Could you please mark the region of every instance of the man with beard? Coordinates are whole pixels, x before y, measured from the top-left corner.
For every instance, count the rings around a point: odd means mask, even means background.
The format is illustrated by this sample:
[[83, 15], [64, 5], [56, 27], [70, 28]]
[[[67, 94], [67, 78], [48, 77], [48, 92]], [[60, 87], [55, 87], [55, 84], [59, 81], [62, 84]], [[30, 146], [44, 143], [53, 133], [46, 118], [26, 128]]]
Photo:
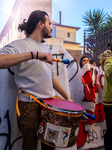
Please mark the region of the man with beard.
[[[50, 53], [50, 49], [43, 44], [42, 45], [42, 41], [46, 38], [51, 37], [52, 28], [51, 27], [51, 23], [48, 14], [43, 11], [37, 10], [33, 12], [32, 12], [29, 17], [27, 22], [24, 20], [22, 24], [21, 23], [18, 27], [19, 31], [24, 31], [26, 38], [17, 40], [12, 42], [9, 44], [3, 47], [3, 48], [0, 52], [0, 69], [3, 69], [8, 68], [13, 66], [14, 70], [14, 76], [15, 82], [18, 88], [18, 90], [22, 88], [22, 92], [19, 93], [19, 109], [20, 113], [18, 118], [20, 127], [22, 134], [23, 143], [22, 144], [22, 150], [36, 150], [37, 148], [37, 136], [36, 136], [39, 124], [40, 112], [40, 108], [41, 110], [39, 103], [35, 102], [29, 95], [31, 95], [37, 99], [40, 100], [42, 99], [53, 98], [55, 95], [53, 88], [57, 91], [66, 99], [71, 101], [70, 97], [69, 96], [62, 87], [58, 81], [54, 76], [53, 59], [52, 55]], [[55, 148], [49, 146], [43, 143], [42, 144], [42, 150], [54, 150]], [[24, 94], [27, 93], [27, 95]]]

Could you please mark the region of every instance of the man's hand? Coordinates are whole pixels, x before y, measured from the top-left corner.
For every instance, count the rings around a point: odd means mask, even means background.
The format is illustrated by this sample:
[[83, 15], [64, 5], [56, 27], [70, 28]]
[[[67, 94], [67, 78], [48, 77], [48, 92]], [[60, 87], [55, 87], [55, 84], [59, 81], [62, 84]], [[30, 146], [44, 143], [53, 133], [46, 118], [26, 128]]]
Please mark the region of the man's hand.
[[44, 52], [38, 52], [38, 59], [42, 61], [46, 62], [50, 64], [53, 64], [53, 59], [54, 59], [50, 53], [48, 52], [42, 53]]
[[67, 100], [73, 102], [71, 98], [69, 97], [68, 96]]

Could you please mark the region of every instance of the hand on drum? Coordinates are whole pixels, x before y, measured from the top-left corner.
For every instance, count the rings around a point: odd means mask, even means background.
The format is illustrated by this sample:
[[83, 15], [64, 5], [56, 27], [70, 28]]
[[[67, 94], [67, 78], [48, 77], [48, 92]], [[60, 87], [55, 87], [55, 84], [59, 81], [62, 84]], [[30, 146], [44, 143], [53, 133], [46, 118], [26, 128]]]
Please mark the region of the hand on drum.
[[68, 96], [67, 100], [71, 101], [72, 102], [73, 102], [71, 98]]

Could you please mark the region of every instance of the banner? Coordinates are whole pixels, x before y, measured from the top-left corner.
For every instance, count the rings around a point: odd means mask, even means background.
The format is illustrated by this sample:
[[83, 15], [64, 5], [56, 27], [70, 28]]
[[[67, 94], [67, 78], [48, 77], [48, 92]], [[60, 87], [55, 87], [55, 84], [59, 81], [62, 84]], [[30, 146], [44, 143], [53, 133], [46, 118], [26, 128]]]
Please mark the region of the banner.
[[11, 70], [5, 69], [0, 69], [0, 150], [21, 150], [21, 143], [22, 139], [18, 124], [17, 120], [16, 107], [16, 101], [17, 89], [16, 85], [14, 81], [14, 77], [12, 69], [14, 68], [9, 69]]
[[95, 68], [91, 65], [89, 64], [85, 64], [81, 70], [82, 77], [83, 89], [85, 96], [83, 100], [79, 103], [83, 106], [84, 106], [87, 112], [88, 113], [93, 115], [96, 117], [95, 121], [94, 121], [90, 119], [86, 120], [84, 119], [82, 120], [80, 125], [79, 132], [77, 140], [77, 144], [78, 150], [81, 150], [86, 149], [99, 147], [104, 145], [104, 135], [106, 131], [106, 122], [105, 118], [106, 118], [104, 110], [102, 98], [104, 81], [104, 74], [101, 70], [101, 68], [99, 68], [99, 70]]

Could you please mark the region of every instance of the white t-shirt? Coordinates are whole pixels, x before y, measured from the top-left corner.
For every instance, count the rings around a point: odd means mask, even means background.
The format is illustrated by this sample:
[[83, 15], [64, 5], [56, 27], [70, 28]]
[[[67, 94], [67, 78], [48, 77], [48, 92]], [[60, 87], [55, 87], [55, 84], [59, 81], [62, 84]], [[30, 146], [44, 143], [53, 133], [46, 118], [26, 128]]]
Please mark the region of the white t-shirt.
[[[54, 95], [55, 97], [54, 89], [53, 91], [52, 79], [55, 78], [54, 73], [55, 73], [54, 68], [54, 66], [52, 65], [39, 60], [34, 59], [26, 61], [14, 66], [14, 76], [15, 82], [19, 90], [21, 88], [22, 90], [31, 94], [38, 99], [43, 99], [52, 98]], [[50, 49], [43, 44], [41, 43], [39, 43], [28, 37], [27, 38], [14, 41], [11, 43], [3, 47], [3, 48], [0, 52], [0, 54], [7, 53], [15, 54], [31, 52], [35, 51], [42, 52], [50, 52]], [[19, 100], [24, 101], [32, 102], [34, 100], [29, 99], [25, 94], [21, 93], [19, 95]]]

